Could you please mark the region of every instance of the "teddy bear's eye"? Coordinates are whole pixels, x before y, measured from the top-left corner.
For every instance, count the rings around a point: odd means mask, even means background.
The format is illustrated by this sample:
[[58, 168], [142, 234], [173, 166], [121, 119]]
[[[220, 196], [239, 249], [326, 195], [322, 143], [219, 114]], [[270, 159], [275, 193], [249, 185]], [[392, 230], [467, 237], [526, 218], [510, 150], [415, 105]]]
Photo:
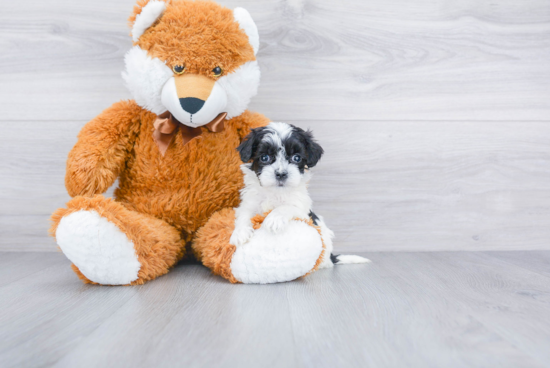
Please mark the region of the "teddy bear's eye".
[[222, 68], [218, 66], [216, 67], [212, 70], [212, 71], [214, 75], [214, 76], [219, 77], [223, 72]]
[[173, 69], [174, 73], [179, 75], [183, 74], [185, 70], [185, 66], [183, 65], [177, 65], [173, 67]]

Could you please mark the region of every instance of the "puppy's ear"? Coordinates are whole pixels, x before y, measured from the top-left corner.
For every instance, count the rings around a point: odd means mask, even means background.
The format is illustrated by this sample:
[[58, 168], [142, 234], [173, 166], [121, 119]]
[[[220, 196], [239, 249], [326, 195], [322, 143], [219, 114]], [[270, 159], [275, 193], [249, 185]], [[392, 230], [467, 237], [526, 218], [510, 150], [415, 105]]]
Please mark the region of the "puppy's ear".
[[311, 131], [310, 130], [306, 131], [299, 129], [304, 143], [307, 157], [306, 159], [306, 163], [309, 168], [313, 167], [317, 164], [324, 152], [323, 148], [316, 142]]
[[262, 138], [264, 134], [265, 127], [258, 128], [252, 129], [250, 133], [246, 136], [242, 142], [237, 148], [237, 150], [243, 163], [246, 163], [252, 159]]

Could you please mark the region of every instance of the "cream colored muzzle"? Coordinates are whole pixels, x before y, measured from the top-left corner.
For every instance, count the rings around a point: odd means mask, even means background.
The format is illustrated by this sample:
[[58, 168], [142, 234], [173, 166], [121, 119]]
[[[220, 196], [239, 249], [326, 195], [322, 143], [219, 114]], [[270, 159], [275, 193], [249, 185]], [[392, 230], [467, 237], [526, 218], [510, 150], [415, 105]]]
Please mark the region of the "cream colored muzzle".
[[224, 111], [227, 103], [227, 95], [217, 82], [201, 75], [195, 74], [185, 74], [170, 78], [163, 87], [161, 99], [163, 104], [177, 120], [186, 125], [193, 127], [197, 127], [207, 124]]

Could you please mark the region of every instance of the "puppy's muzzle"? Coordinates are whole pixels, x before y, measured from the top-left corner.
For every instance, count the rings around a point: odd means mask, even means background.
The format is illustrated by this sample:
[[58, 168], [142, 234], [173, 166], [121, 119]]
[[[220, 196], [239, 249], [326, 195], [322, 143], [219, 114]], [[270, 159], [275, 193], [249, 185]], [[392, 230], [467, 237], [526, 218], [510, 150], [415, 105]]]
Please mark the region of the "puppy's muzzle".
[[276, 171], [275, 174], [277, 180], [281, 182], [283, 182], [287, 179], [288, 175], [288, 172], [286, 171]]

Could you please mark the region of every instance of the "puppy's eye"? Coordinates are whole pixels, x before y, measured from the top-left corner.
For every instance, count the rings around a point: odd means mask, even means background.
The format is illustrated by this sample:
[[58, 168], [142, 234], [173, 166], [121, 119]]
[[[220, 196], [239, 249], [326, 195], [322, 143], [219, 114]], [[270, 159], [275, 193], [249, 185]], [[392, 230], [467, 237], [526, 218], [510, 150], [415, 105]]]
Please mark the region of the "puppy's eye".
[[183, 65], [177, 65], [173, 67], [173, 69], [174, 73], [179, 75], [183, 74], [185, 70], [185, 66]]
[[222, 68], [218, 66], [216, 67], [211, 71], [213, 72], [214, 76], [219, 77], [223, 72]]
[[270, 156], [266, 154], [265, 154], [260, 157], [260, 161], [263, 163], [266, 163], [270, 161]]
[[294, 154], [296, 155], [293, 155], [291, 159], [293, 163], [300, 163], [302, 159], [300, 155], [298, 154]]

